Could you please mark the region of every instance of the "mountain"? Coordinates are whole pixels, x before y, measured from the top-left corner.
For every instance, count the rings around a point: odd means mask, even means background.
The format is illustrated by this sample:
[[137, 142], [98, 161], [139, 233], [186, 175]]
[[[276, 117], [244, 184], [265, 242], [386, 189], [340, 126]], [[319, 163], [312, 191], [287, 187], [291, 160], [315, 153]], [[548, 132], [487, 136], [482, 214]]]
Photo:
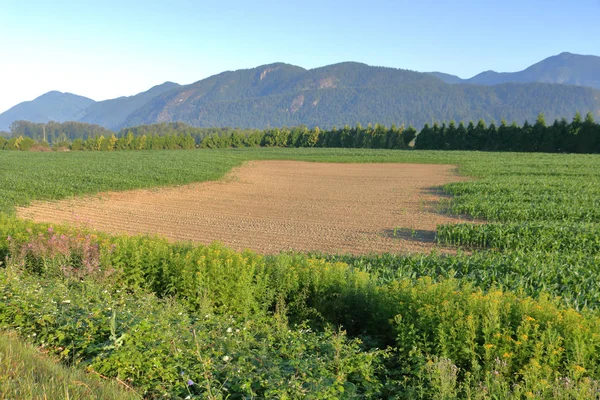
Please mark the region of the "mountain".
[[[310, 69], [283, 63], [263, 65], [255, 68], [224, 72], [188, 85], [166, 82], [138, 95], [97, 102], [72, 95], [51, 92], [35, 100], [15, 107], [0, 116], [6, 127], [14, 120], [25, 119], [34, 122], [76, 120], [99, 125], [115, 130], [138, 125], [168, 122], [182, 122], [199, 127], [222, 127], [265, 128], [269, 126], [302, 125], [325, 127], [373, 123], [422, 126], [425, 122], [459, 120], [514, 121], [534, 121], [541, 111], [549, 121], [563, 117], [571, 118], [577, 111], [600, 116], [600, 90], [587, 87], [600, 79], [600, 69], [596, 64], [600, 57], [563, 54], [545, 60], [519, 73], [503, 74], [489, 71], [467, 80], [439, 72], [427, 73], [348, 62]], [[78, 107], [68, 107], [70, 96], [88, 101]], [[47, 112], [31, 112], [40, 108]], [[50, 109], [64, 111], [51, 113]]]
[[84, 110], [84, 114], [79, 121], [103, 126], [110, 129], [117, 129], [121, 127], [128, 116], [133, 112], [157, 96], [172, 89], [181, 86], [172, 82], [166, 82], [153, 87], [149, 90], [133, 96], [121, 97], [114, 99], [96, 102]]
[[427, 121], [476, 120], [498, 121], [503, 118], [521, 123], [526, 120], [533, 121], [540, 112], [544, 112], [548, 120], [575, 115], [575, 111], [600, 113], [600, 91], [588, 88], [540, 83], [515, 84], [511, 83], [493, 86], [460, 84], [450, 85], [429, 74], [391, 68], [373, 67], [358, 63], [342, 63], [309, 70], [287, 64], [277, 63], [250, 69], [225, 72], [189, 85], [183, 86], [159, 95], [129, 116], [123, 126], [165, 122], [180, 121], [196, 126], [224, 126], [258, 128], [303, 124], [325, 128], [357, 123], [410, 124], [421, 126]]
[[535, 64], [520, 72], [508, 73], [501, 73], [493, 71], [485, 71], [469, 79], [464, 80], [453, 75], [435, 72], [430, 73], [448, 83], [454, 84], [459, 83], [466, 83], [482, 85], [493, 85], [505, 83], [528, 83], [537, 82], [562, 84], [582, 86], [600, 89], [600, 57], [591, 55], [579, 55], [566, 52], [547, 58]]
[[[225, 72], [160, 95], [132, 114], [125, 122], [126, 127], [148, 123], [180, 121], [199, 126], [226, 126], [257, 127], [305, 124], [327, 126], [334, 124], [354, 123], [368, 118], [375, 119], [373, 104], [380, 104], [377, 108], [385, 114], [393, 104], [381, 105], [382, 100], [373, 98], [380, 90], [392, 87], [440, 85], [438, 80], [426, 74], [411, 71], [369, 66], [361, 63], [347, 62], [309, 70], [283, 63], [270, 64], [251, 69]], [[351, 103], [362, 103], [359, 97], [364, 95], [369, 104], [360, 111]]]
[[84, 110], [95, 102], [94, 100], [69, 93], [64, 93], [56, 91], [51, 91], [31, 101], [23, 102], [13, 107], [0, 115], [0, 131], [9, 129], [11, 123], [16, 120], [25, 120], [35, 122], [45, 122], [52, 121], [62, 122], [70, 120], [77, 120], [81, 117]]

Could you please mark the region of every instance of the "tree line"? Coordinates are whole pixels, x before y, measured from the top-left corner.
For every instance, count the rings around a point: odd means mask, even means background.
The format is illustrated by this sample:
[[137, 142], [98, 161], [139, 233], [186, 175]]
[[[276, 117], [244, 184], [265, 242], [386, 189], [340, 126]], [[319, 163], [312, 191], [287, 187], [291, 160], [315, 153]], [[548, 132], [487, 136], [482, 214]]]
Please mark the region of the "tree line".
[[410, 142], [417, 136], [417, 130], [410, 126], [406, 129], [402, 126], [398, 127], [394, 125], [388, 128], [380, 124], [370, 125], [363, 127], [358, 123], [354, 128], [347, 125], [340, 129], [322, 130], [317, 127], [310, 129], [305, 126], [301, 126], [290, 128], [273, 128], [262, 131], [256, 131], [248, 135], [237, 132], [224, 135], [212, 135], [206, 138], [201, 142], [200, 147], [205, 148], [254, 147], [317, 147], [397, 149], [408, 149]]
[[389, 128], [379, 124], [363, 128], [360, 124], [352, 128], [346, 125], [343, 129], [321, 130], [317, 128], [309, 129], [305, 127], [268, 129], [245, 136], [235, 133], [227, 135], [212, 135], [202, 141], [200, 147], [211, 148], [246, 147], [260, 146], [265, 147], [323, 147], [401, 149], [409, 148], [412, 141], [412, 148], [426, 150], [461, 150], [566, 153], [600, 153], [600, 124], [595, 123], [592, 113], [588, 113], [584, 120], [578, 112], [570, 123], [565, 119], [557, 120], [551, 125], [547, 125], [543, 114], [539, 114], [534, 125], [525, 122], [521, 127], [514, 122], [510, 125], [504, 120], [497, 126], [493, 122], [488, 125], [482, 119], [475, 123], [454, 122], [426, 124], [419, 133], [411, 126], [407, 128], [393, 126]]
[[508, 124], [503, 120], [497, 127], [493, 122], [488, 125], [481, 119], [477, 124], [470, 122], [466, 125], [462, 122], [457, 124], [454, 122], [430, 125], [426, 124], [416, 139], [415, 148], [433, 150], [467, 150], [527, 152], [600, 153], [600, 125], [594, 122], [593, 114], [588, 113], [584, 120], [578, 112], [570, 123], [565, 119], [555, 120], [553, 124], [547, 125], [543, 114], [539, 114], [536, 121], [533, 125], [526, 122], [520, 127], [516, 123]]
[[193, 149], [197, 147], [195, 140], [191, 135], [178, 134], [158, 135], [142, 135], [136, 136], [131, 133], [118, 137], [114, 133], [109, 136], [99, 135], [85, 139], [77, 138], [71, 142], [67, 141], [56, 142], [51, 146], [46, 140], [38, 141], [26, 136], [22, 136], [7, 138], [0, 136], [0, 149], [5, 150], [17, 150], [26, 151], [31, 150], [42, 151], [47, 150], [64, 151], [68, 150], [79, 151], [83, 150], [88, 151], [142, 150], [160, 150]]
[[543, 114], [539, 114], [534, 124], [524, 123], [521, 127], [515, 123], [509, 124], [503, 120], [498, 126], [493, 122], [488, 125], [482, 119], [475, 123], [454, 122], [426, 124], [419, 133], [415, 128], [393, 125], [389, 127], [379, 124], [363, 126], [359, 124], [353, 127], [347, 125], [339, 129], [322, 130], [318, 127], [310, 128], [303, 125], [290, 128], [270, 128], [265, 130], [229, 128], [196, 128], [183, 123], [165, 123], [126, 128], [116, 133], [96, 125], [74, 122], [38, 124], [25, 121], [18, 121], [12, 124], [10, 135], [0, 135], [0, 149], [10, 150], [53, 149], [100, 151], [212, 148], [265, 147], [318, 147], [396, 149], [503, 151], [532, 152], [600, 153], [600, 125], [595, 122], [592, 114], [588, 113], [584, 119], [578, 112], [570, 123], [564, 118], [548, 125]]
[[0, 149], [9, 150], [73, 150], [105, 151], [120, 150], [192, 149], [199, 146], [203, 139], [212, 135], [228, 135], [234, 132], [243, 135], [249, 135], [255, 131], [229, 128], [196, 128], [181, 122], [167, 123], [162, 123], [125, 128], [117, 132], [112, 131], [98, 125], [72, 121], [61, 123], [51, 121], [47, 123], [35, 123], [21, 120], [13, 122], [10, 127], [10, 132], [1, 132], [0, 137]]

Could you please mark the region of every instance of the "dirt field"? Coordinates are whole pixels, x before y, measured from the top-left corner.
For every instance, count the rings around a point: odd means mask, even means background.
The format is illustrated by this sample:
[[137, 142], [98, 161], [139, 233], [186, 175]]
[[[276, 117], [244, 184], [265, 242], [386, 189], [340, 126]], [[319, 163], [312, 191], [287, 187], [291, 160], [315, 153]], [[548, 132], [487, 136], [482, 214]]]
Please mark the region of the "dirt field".
[[255, 161], [234, 170], [223, 181], [195, 184], [180, 187], [105, 193], [81, 199], [34, 203], [31, 207], [18, 209], [18, 216], [40, 222], [67, 223], [113, 233], [139, 234], [144, 233], [159, 234], [174, 240], [187, 240], [207, 244], [217, 240], [235, 249], [249, 248], [267, 254], [286, 250], [363, 253], [374, 252], [407, 252], [428, 251], [434, 246], [432, 242], [436, 224], [460, 221], [435, 212], [439, 194], [434, 188], [446, 183], [464, 179], [456, 175], [454, 166], [417, 164], [339, 164], [286, 161]]

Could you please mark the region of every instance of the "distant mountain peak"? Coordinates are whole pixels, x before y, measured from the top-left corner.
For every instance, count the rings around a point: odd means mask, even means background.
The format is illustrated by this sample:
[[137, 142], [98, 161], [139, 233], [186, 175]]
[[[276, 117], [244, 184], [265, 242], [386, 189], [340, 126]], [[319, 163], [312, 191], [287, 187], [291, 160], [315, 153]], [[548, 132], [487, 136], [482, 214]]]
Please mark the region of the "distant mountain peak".
[[305, 69], [303, 68], [292, 64], [281, 62], [273, 62], [275, 63], [266, 64], [255, 67], [249, 69], [256, 69], [273, 68], [292, 67], [290, 68]]
[[79, 119], [85, 109], [95, 102], [94, 100], [81, 96], [70, 93], [65, 93], [55, 90], [46, 93], [30, 101], [23, 102], [13, 107], [0, 115], [0, 130], [8, 130], [11, 123], [17, 120], [25, 120], [35, 122], [47, 122], [51, 121], [62, 122]]
[[524, 70], [517, 72], [498, 72], [491, 70], [485, 71], [478, 74], [469, 79], [456, 79], [457, 77], [451, 75], [440, 73], [431, 73], [447, 83], [467, 83], [485, 85], [493, 85], [505, 83], [549, 83], [582, 86], [600, 89], [600, 57], [591, 55], [583, 55], [566, 52], [561, 53], [547, 58], [530, 66]]
[[39, 98], [46, 96], [59, 95], [65, 94], [64, 93], [57, 90], [53, 90], [36, 97]]
[[323, 67], [318, 67], [321, 68], [330, 68], [338, 66], [350, 66], [365, 67], [369, 67], [371, 66], [365, 63], [352, 61], [343, 61], [341, 62], [336, 63]]

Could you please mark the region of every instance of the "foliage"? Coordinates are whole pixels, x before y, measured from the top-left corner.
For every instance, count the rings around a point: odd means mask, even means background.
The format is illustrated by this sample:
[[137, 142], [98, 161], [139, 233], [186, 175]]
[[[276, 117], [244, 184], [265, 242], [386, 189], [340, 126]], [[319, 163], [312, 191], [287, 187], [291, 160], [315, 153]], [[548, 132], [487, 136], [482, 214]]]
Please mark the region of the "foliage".
[[335, 127], [326, 131], [316, 127], [310, 129], [303, 124], [295, 127], [269, 128], [264, 130], [220, 128], [195, 128], [183, 123], [163, 123], [126, 128], [116, 134], [99, 126], [75, 122], [38, 124], [18, 120], [11, 125], [12, 138], [8, 140], [0, 139], [0, 149], [15, 150], [28, 150], [36, 143], [48, 146], [48, 141], [56, 149], [68, 147], [73, 150], [103, 151], [130, 150], [191, 149], [197, 146], [205, 148], [276, 147], [309, 147], [396, 149], [406, 149], [413, 144], [418, 149], [541, 152], [600, 153], [600, 125], [595, 123], [592, 114], [588, 113], [584, 121], [578, 113], [570, 124], [564, 118], [547, 127], [543, 114], [538, 115], [536, 124], [532, 126], [527, 123], [519, 127], [515, 122], [510, 126], [503, 120], [498, 128], [493, 122], [488, 127], [482, 119], [476, 124], [470, 121], [466, 127], [462, 121], [458, 125], [452, 120], [448, 125], [435, 123], [430, 127], [427, 123], [419, 133], [414, 127], [396, 126], [392, 124], [389, 128], [378, 123], [364, 127], [359, 123], [354, 128], [346, 125], [339, 129]]
[[[19, 251], [12, 251], [9, 267], [1, 274], [3, 303], [0, 307], [0, 324], [27, 335], [64, 359], [84, 363], [97, 372], [125, 380], [151, 397], [164, 393], [179, 396], [202, 393], [265, 396], [337, 396], [386, 397], [423, 391], [430, 395], [438, 391], [433, 363], [446, 358], [457, 370], [456, 384], [459, 391], [474, 390], [493, 376], [501, 375], [510, 390], [555, 390], [561, 379], [570, 379], [577, 390], [586, 390], [599, 378], [600, 318], [597, 314], [576, 312], [543, 295], [537, 300], [495, 289], [485, 292], [451, 278], [441, 280], [398, 278], [383, 283], [376, 275], [341, 263], [332, 263], [300, 255], [263, 258], [251, 253], [240, 254], [216, 245], [210, 247], [171, 245], [159, 239], [119, 237], [96, 243], [110, 250], [102, 260], [118, 272], [108, 277], [89, 272], [74, 275], [65, 266], [69, 259], [38, 251], [58, 233], [53, 231], [40, 235], [36, 229], [21, 229]], [[331, 327], [342, 326], [353, 336], [362, 337], [366, 347], [392, 345], [387, 351], [365, 351], [360, 343], [335, 334]], [[62, 274], [36, 268], [39, 258], [45, 259], [44, 265], [61, 265]], [[194, 383], [186, 388], [180, 372]]]
[[415, 147], [419, 149], [504, 151], [541, 152], [600, 153], [600, 124], [595, 123], [592, 113], [588, 113], [583, 123], [578, 112], [570, 124], [565, 119], [557, 120], [550, 126], [546, 126], [544, 114], [538, 115], [535, 125], [531, 125], [526, 122], [520, 127], [515, 123], [508, 125], [503, 119], [498, 127], [492, 122], [488, 127], [482, 119], [475, 125], [471, 120], [466, 127], [462, 121], [458, 125], [453, 121], [441, 124], [435, 123], [430, 127], [427, 123], [420, 132], [416, 140]]
[[200, 147], [204, 148], [255, 147], [308, 147], [359, 148], [394, 149], [407, 149], [410, 142], [414, 139], [416, 132], [412, 126], [407, 129], [393, 125], [389, 128], [379, 124], [374, 126], [368, 125], [365, 129], [359, 124], [353, 128], [346, 125], [341, 129], [321, 130], [317, 127], [310, 129], [304, 126], [289, 128], [276, 128], [253, 132], [247, 135], [236, 132], [226, 135], [212, 135], [202, 140]]
[[475, 248], [513, 249], [526, 250], [540, 249], [549, 252], [577, 252], [591, 255], [600, 253], [600, 227], [597, 223], [551, 222], [522, 222], [518, 223], [459, 224], [449, 224], [438, 226], [437, 231], [437, 238], [440, 243]]
[[313, 332], [306, 326], [289, 327], [284, 314], [278, 313], [271, 315], [260, 313], [244, 318], [203, 309], [192, 314], [176, 300], [161, 300], [141, 289], [119, 285], [117, 281], [103, 283], [89, 277], [78, 279], [32, 275], [12, 266], [0, 273], [0, 285], [4, 300], [0, 305], [0, 326], [11, 327], [67, 361], [79, 363], [105, 376], [117, 377], [140, 390], [148, 398], [176, 398], [192, 395], [222, 399], [228, 396], [301, 398], [318, 394], [319, 398], [334, 398], [343, 393], [347, 398], [370, 397], [383, 386], [375, 376], [383, 354], [379, 351], [363, 351], [358, 340], [347, 339], [343, 333], [327, 329], [321, 332]]
[[493, 222], [438, 227], [437, 240], [476, 249], [471, 253], [415, 255], [378, 255], [348, 256], [287, 254], [265, 257], [249, 252], [237, 253], [220, 245], [200, 246], [150, 237], [111, 237], [63, 227], [27, 222], [6, 216], [0, 217], [0, 257], [9, 263], [0, 272], [0, 323], [62, 358], [131, 384], [148, 397], [192, 397], [383, 398], [594, 398], [598, 394], [600, 375], [600, 293], [598, 289], [598, 155], [576, 155], [305, 148], [249, 148], [218, 151], [107, 153], [0, 153], [3, 208], [8, 211], [35, 198], [59, 198], [81, 193], [219, 178], [231, 167], [251, 159], [291, 159], [346, 162], [423, 162], [458, 164], [460, 173], [477, 178], [445, 186], [444, 190], [454, 195], [443, 208]]
[[60, 142], [70, 142], [77, 138], [82, 139], [104, 135], [109, 137], [113, 132], [103, 127], [98, 125], [79, 122], [69, 121], [61, 123], [52, 121], [45, 123], [36, 123], [23, 120], [13, 121], [10, 127], [11, 137], [17, 137], [22, 136], [30, 138], [37, 142], [45, 141], [51, 144], [56, 144]]

